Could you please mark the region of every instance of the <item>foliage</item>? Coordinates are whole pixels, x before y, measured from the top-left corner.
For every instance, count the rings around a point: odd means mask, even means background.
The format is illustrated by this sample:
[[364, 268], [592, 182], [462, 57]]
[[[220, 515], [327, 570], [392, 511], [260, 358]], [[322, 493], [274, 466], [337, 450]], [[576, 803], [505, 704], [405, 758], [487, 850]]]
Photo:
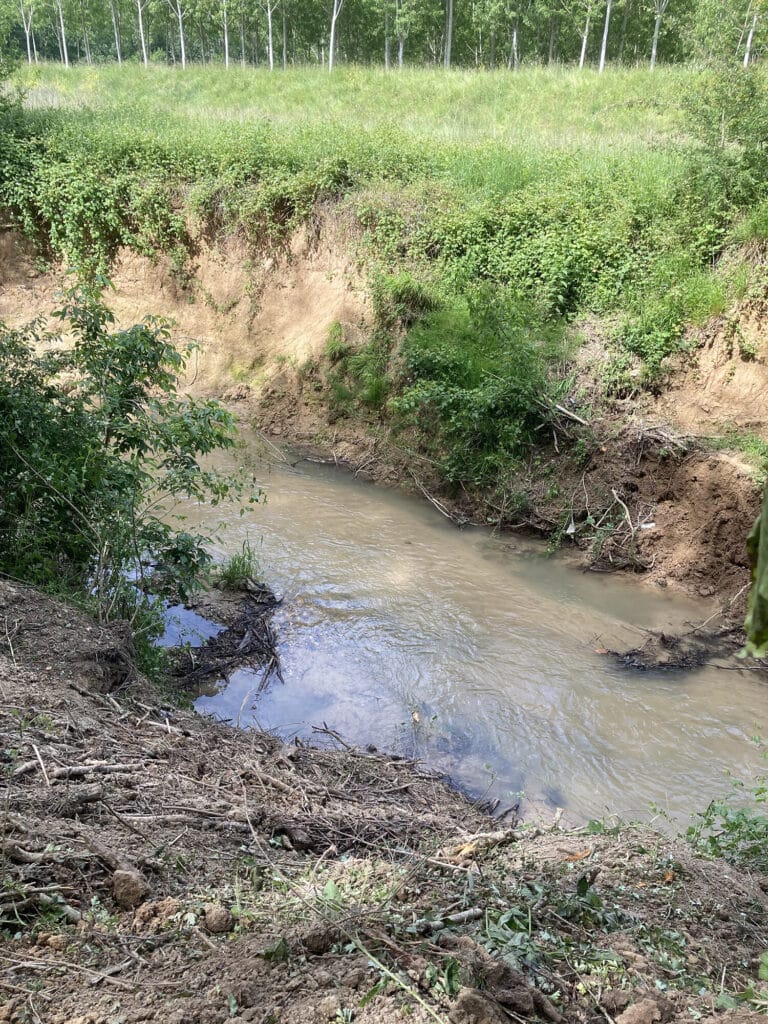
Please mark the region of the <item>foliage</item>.
[[247, 537], [243, 542], [240, 551], [232, 554], [222, 563], [216, 566], [216, 579], [220, 587], [229, 590], [243, 590], [248, 581], [257, 580], [259, 573], [257, 555]]
[[740, 184], [742, 188], [756, 185], [764, 178], [768, 159], [768, 100], [763, 72], [755, 67], [743, 69], [725, 63], [712, 66], [698, 76], [682, 101], [688, 129], [709, 156], [716, 154], [719, 162], [731, 171], [735, 170], [751, 180]]
[[[254, 72], [190, 69], [185, 76], [135, 67], [58, 75], [49, 67], [26, 75], [31, 110], [3, 121], [5, 147], [0, 155], [0, 203], [43, 253], [80, 267], [83, 272], [103, 271], [125, 245], [153, 258], [164, 252], [181, 272], [194, 254], [196, 234], [213, 239], [236, 232], [256, 252], [285, 249], [295, 228], [311, 221], [318, 204], [343, 202], [344, 216], [355, 218], [363, 236], [360, 252], [371, 273], [374, 310], [379, 328], [394, 336], [434, 309], [437, 291], [462, 305], [465, 293], [485, 284], [522, 293], [550, 318], [611, 317], [618, 364], [637, 357], [642, 363], [641, 383], [654, 387], [669, 356], [683, 348], [686, 326], [726, 309], [736, 285], [712, 267], [739, 230], [759, 238], [765, 187], [766, 73], [761, 69], [653, 72], [654, 103], [648, 102], [649, 72], [620, 72], [607, 76], [565, 69], [454, 76], [412, 71], [390, 76], [350, 68], [326, 77], [296, 68], [278, 79]], [[366, 367], [371, 405], [386, 401], [383, 370], [390, 354], [382, 346]], [[332, 382], [340, 407], [356, 401], [357, 388], [340, 372]]]
[[768, 814], [762, 809], [768, 802], [768, 780], [761, 778], [750, 788], [739, 782], [735, 782], [732, 790], [725, 798], [712, 801], [687, 831], [688, 838], [701, 852], [711, 856], [722, 857], [737, 865], [764, 872], [768, 869]]
[[409, 271], [401, 271], [393, 275], [379, 273], [374, 276], [371, 283], [372, 302], [375, 320], [378, 327], [385, 330], [395, 330], [409, 327], [415, 323], [426, 313], [437, 308], [439, 301], [431, 292], [425, 283], [420, 281]]
[[[583, 51], [586, 62], [599, 62], [607, 0], [529, 0], [525, 5], [501, 0], [482, 0], [453, 6], [450, 35], [445, 31], [445, 0], [348, 0], [339, 6], [314, 0], [279, 7], [275, 0], [252, 5], [241, 0], [230, 0], [226, 7], [208, 2], [141, 5], [146, 14], [140, 34], [136, 8], [129, 0], [113, 0], [109, 6], [64, 0], [54, 8], [6, 0], [0, 6], [0, 45], [8, 45], [32, 64], [38, 58], [100, 63], [121, 58], [149, 65], [140, 70], [147, 75], [160, 63], [204, 63], [229, 61], [229, 73], [237, 74], [235, 63], [263, 65], [265, 69], [305, 63], [327, 65], [331, 11], [343, 9], [335, 27], [335, 70], [342, 61], [393, 66], [404, 63], [510, 69], [526, 65], [578, 63]], [[672, 5], [648, 2], [624, 5], [620, 18], [614, 17], [608, 39], [608, 60], [617, 64], [648, 59], [654, 46], [661, 61], [678, 61], [701, 55], [720, 55], [742, 61], [746, 47], [745, 19], [750, 20], [754, 6], [747, 0], [678, 0]], [[764, 26], [758, 18], [750, 52], [756, 56], [765, 44]], [[67, 31], [62, 34], [58, 12]], [[664, 14], [657, 23], [654, 13]]]
[[410, 331], [402, 347], [407, 375], [402, 393], [392, 401], [393, 410], [405, 421], [417, 425], [433, 443], [444, 474], [450, 483], [486, 484], [508, 470], [533, 438], [535, 429], [546, 419], [549, 388], [546, 369], [547, 358], [559, 353], [560, 329], [544, 320], [540, 309], [519, 293], [478, 286], [461, 299], [447, 302], [426, 317]]
[[95, 603], [101, 620], [121, 616], [151, 620], [152, 595], [185, 597], [210, 562], [204, 537], [189, 531], [171, 513], [174, 500], [183, 496], [214, 503], [243, 493], [238, 481], [202, 467], [199, 457], [236, 444], [232, 417], [217, 403], [180, 397], [176, 382], [186, 359], [170, 342], [167, 324], [153, 317], [125, 330], [112, 330], [114, 318], [94, 289], [71, 289], [57, 314], [74, 340], [69, 347], [44, 330], [40, 321], [22, 329], [0, 328], [0, 428], [4, 441], [0, 456], [0, 570], [41, 587], [54, 584], [88, 596]]
[[747, 544], [751, 573], [751, 587], [745, 624], [746, 642], [742, 655], [762, 658], [768, 656], [768, 488], [765, 489], [761, 511], [755, 522], [747, 540]]

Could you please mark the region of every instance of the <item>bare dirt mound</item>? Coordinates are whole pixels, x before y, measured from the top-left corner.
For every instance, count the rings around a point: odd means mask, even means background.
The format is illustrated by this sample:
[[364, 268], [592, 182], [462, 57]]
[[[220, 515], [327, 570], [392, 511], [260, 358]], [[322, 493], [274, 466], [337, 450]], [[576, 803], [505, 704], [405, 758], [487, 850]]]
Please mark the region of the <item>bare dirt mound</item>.
[[97, 627], [75, 611], [23, 588], [4, 583], [0, 639], [3, 889], [0, 904], [0, 1021], [57, 1024], [223, 1024], [228, 1021], [292, 1024], [392, 1024], [403, 1019], [441, 1024], [498, 1024], [508, 1019], [639, 1024], [700, 1019], [721, 1006], [760, 1007], [767, 999], [757, 975], [768, 942], [768, 881], [695, 856], [690, 847], [645, 829], [521, 830], [487, 818], [437, 779], [420, 774], [412, 763], [357, 749], [333, 752], [286, 745], [272, 735], [245, 733], [163, 704], [137, 675], [106, 690], [99, 667], [103, 652], [124, 647], [123, 632]]
[[716, 319], [705, 328], [692, 334], [693, 356], [686, 354], [684, 361], [673, 375], [664, 393], [657, 401], [657, 411], [683, 431], [703, 435], [711, 435], [730, 429], [754, 433], [768, 439], [768, 422], [765, 399], [768, 388], [768, 307], [765, 300], [750, 302], [731, 314]]
[[683, 583], [703, 597], [716, 596], [742, 602], [733, 609], [740, 614], [745, 602], [749, 579], [746, 538], [759, 511], [760, 490], [749, 467], [735, 457], [720, 453], [716, 455], [695, 454], [676, 466], [657, 495], [654, 510], [655, 529], [642, 533], [642, 550], [652, 563], [651, 579], [655, 582]]
[[[183, 274], [174, 269], [166, 255], [153, 260], [126, 250], [120, 254], [112, 271], [114, 290], [105, 297], [122, 327], [130, 325], [151, 314], [173, 320], [172, 338], [179, 344], [194, 342], [200, 346], [188, 369], [187, 388], [197, 392], [223, 391], [238, 383], [246, 388], [259, 385], [274, 369], [277, 361], [300, 365], [321, 355], [333, 324], [340, 323], [350, 341], [361, 336], [369, 314], [367, 295], [355, 268], [334, 240], [325, 245], [301, 230], [286, 249], [269, 257], [255, 257], [237, 236], [214, 243], [199, 240], [193, 260]], [[0, 231], [0, 320], [16, 327], [59, 307], [58, 293], [68, 284], [63, 267], [42, 274], [36, 270], [31, 248], [16, 233]]]

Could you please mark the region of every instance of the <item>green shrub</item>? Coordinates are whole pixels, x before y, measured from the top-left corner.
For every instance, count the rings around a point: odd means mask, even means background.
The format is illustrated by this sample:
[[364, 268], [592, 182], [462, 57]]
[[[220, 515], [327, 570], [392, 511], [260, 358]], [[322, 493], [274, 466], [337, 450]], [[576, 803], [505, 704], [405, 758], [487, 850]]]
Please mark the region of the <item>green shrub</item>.
[[688, 838], [700, 852], [710, 856], [721, 857], [741, 867], [764, 872], [768, 871], [768, 814], [763, 809], [768, 802], [768, 780], [760, 778], [750, 788], [739, 782], [735, 782], [732, 791], [722, 799], [712, 801], [704, 811], [697, 815], [696, 821], [687, 831]]
[[241, 550], [230, 555], [221, 563], [217, 565], [215, 573], [217, 582], [223, 589], [234, 590], [243, 590], [248, 580], [257, 580], [259, 573], [258, 557], [247, 537], [242, 543]]
[[59, 315], [75, 340], [68, 349], [34, 323], [21, 331], [0, 326], [0, 478], [0, 571], [42, 587], [55, 584], [90, 597], [102, 619], [138, 616], [154, 594], [184, 599], [210, 563], [205, 537], [188, 531], [171, 511], [178, 497], [217, 502], [244, 492], [237, 481], [201, 466], [198, 457], [235, 444], [234, 420], [217, 402], [180, 398], [175, 387], [186, 358], [171, 345], [167, 324], [152, 317], [126, 330], [111, 330], [114, 318], [94, 290], [70, 290]]
[[336, 321], [330, 326], [324, 354], [327, 360], [332, 363], [336, 363], [350, 355], [352, 347], [346, 339], [344, 333], [344, 329], [341, 323]]
[[402, 422], [420, 427], [425, 443], [431, 443], [447, 481], [454, 483], [488, 484], [510, 468], [533, 439], [536, 430], [547, 418], [550, 391], [546, 360], [562, 350], [562, 330], [543, 319], [540, 308], [519, 293], [498, 291], [488, 286], [477, 288], [464, 299], [454, 300], [428, 316], [409, 333], [402, 347], [408, 376], [403, 392], [390, 403]]
[[378, 327], [385, 330], [392, 330], [409, 327], [420, 319], [424, 314], [437, 307], [438, 300], [427, 285], [407, 271], [402, 271], [391, 276], [381, 273], [374, 275], [371, 282], [371, 292], [375, 321]]

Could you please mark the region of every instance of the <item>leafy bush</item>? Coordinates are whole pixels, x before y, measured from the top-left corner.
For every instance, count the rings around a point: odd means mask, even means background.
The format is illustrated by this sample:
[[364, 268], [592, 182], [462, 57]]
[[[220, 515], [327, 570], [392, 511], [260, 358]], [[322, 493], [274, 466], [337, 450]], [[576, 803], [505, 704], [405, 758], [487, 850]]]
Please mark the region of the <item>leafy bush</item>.
[[683, 104], [687, 128], [708, 154], [715, 154], [732, 169], [737, 169], [747, 182], [764, 180], [768, 153], [768, 98], [764, 71], [756, 66], [744, 69], [730, 63], [713, 65], [700, 74], [693, 87], [684, 93]]
[[217, 502], [243, 493], [238, 481], [201, 466], [199, 456], [236, 444], [233, 419], [217, 402], [181, 398], [177, 392], [177, 380], [186, 358], [171, 345], [167, 324], [152, 317], [126, 330], [111, 331], [114, 318], [93, 289], [70, 291], [58, 315], [75, 341], [69, 348], [44, 330], [40, 321], [18, 331], [0, 325], [0, 485], [0, 571], [44, 588], [53, 582], [94, 599], [100, 618], [135, 616], [146, 607], [150, 593], [184, 598], [208, 565], [207, 538], [186, 530], [170, 509], [179, 496]]
[[244, 589], [248, 581], [254, 581], [258, 576], [258, 558], [249, 540], [246, 538], [241, 546], [241, 550], [231, 555], [216, 568], [216, 578], [218, 583], [223, 589], [232, 590], [240, 590]]
[[501, 292], [487, 286], [474, 289], [465, 299], [449, 301], [411, 330], [402, 347], [408, 376], [402, 395], [392, 401], [393, 410], [405, 421], [420, 427], [424, 440], [433, 438], [433, 450], [449, 483], [487, 484], [510, 467], [532, 440], [536, 428], [546, 419], [550, 387], [547, 375], [547, 359], [560, 350], [562, 330], [543, 318], [540, 308], [517, 292]]
[[695, 823], [688, 829], [687, 836], [699, 851], [710, 856], [721, 857], [735, 864], [764, 872], [768, 870], [768, 807], [763, 808], [768, 802], [768, 780], [762, 777], [750, 788], [739, 782], [734, 783], [733, 790], [723, 799], [712, 801], [705, 810], [698, 815]]
[[427, 312], [438, 307], [438, 301], [426, 284], [419, 280], [408, 270], [391, 275], [380, 273], [373, 276], [371, 283], [372, 298], [375, 321], [378, 327], [385, 330], [393, 330], [410, 327]]

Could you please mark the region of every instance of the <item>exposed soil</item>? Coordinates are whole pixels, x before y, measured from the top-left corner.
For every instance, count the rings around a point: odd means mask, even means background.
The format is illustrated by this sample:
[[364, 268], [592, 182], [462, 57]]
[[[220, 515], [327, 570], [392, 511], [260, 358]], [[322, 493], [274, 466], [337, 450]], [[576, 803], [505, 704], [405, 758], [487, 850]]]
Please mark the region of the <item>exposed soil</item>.
[[689, 342], [694, 352], [685, 355], [657, 404], [659, 410], [671, 421], [687, 432], [703, 435], [716, 433], [725, 429], [753, 432], [764, 439], [768, 439], [768, 423], [766, 419], [765, 397], [768, 386], [768, 337], [765, 326], [768, 307], [767, 299], [751, 299], [740, 306], [738, 310], [715, 319], [704, 328], [690, 332]]
[[[744, 541], [756, 514], [760, 495], [753, 468], [737, 452], [711, 451], [700, 439], [733, 427], [764, 435], [767, 429], [762, 399], [768, 380], [764, 303], [754, 300], [690, 337], [696, 355], [681, 362], [663, 394], [645, 402], [616, 403], [582, 427], [565, 416], [502, 493], [466, 495], [442, 493], [431, 463], [408, 436], [394, 436], [385, 420], [360, 411], [344, 418], [328, 404], [322, 357], [332, 325], [338, 323], [350, 344], [364, 340], [370, 316], [369, 300], [339, 218], [321, 211], [318, 222], [298, 233], [283, 253], [257, 260], [238, 237], [199, 241], [193, 274], [181, 280], [162, 256], [155, 262], [128, 252], [121, 255], [113, 272], [115, 291], [108, 297], [122, 325], [151, 312], [174, 319], [174, 338], [201, 346], [188, 370], [188, 389], [222, 396], [266, 434], [381, 483], [420, 491], [459, 523], [471, 521], [538, 533], [579, 549], [585, 566], [600, 571], [632, 570], [652, 585], [669, 586], [720, 602], [728, 616], [742, 618], [748, 578]], [[0, 318], [17, 325], [57, 306], [56, 293], [64, 280], [61, 271], [38, 274], [29, 248], [12, 232], [0, 232]]]
[[741, 1004], [739, 1022], [766, 1001], [757, 975], [768, 940], [768, 879], [696, 857], [689, 846], [641, 828], [611, 831], [528, 829], [489, 817], [413, 763], [358, 749], [334, 751], [284, 745], [272, 736], [230, 728], [163, 703], [135, 670], [125, 632], [119, 626], [97, 627], [82, 614], [26, 588], [0, 583], [0, 653], [3, 889], [0, 904], [0, 1020], [57, 1024], [131, 1024], [142, 1021], [205, 1024], [232, 1020], [298, 1024], [351, 1021], [380, 1024], [404, 1020], [480, 1024], [531, 1019], [638, 1024], [708, 1018], [718, 1006]]
[[[150, 313], [173, 321], [173, 338], [180, 344], [194, 342], [199, 347], [187, 370], [187, 387], [199, 393], [220, 393], [240, 384], [247, 389], [260, 386], [282, 362], [299, 366], [321, 354], [333, 323], [340, 323], [351, 342], [363, 337], [369, 302], [353, 262], [342, 254], [340, 245], [331, 248], [333, 235], [329, 228], [321, 234], [301, 229], [283, 255], [256, 258], [237, 236], [209, 243], [201, 239], [187, 276], [179, 276], [162, 253], [154, 260], [123, 250], [111, 272], [112, 289], [107, 300], [121, 326], [131, 326]], [[61, 267], [39, 273], [30, 247], [17, 233], [0, 230], [0, 320], [17, 327], [57, 308], [66, 275]]]

